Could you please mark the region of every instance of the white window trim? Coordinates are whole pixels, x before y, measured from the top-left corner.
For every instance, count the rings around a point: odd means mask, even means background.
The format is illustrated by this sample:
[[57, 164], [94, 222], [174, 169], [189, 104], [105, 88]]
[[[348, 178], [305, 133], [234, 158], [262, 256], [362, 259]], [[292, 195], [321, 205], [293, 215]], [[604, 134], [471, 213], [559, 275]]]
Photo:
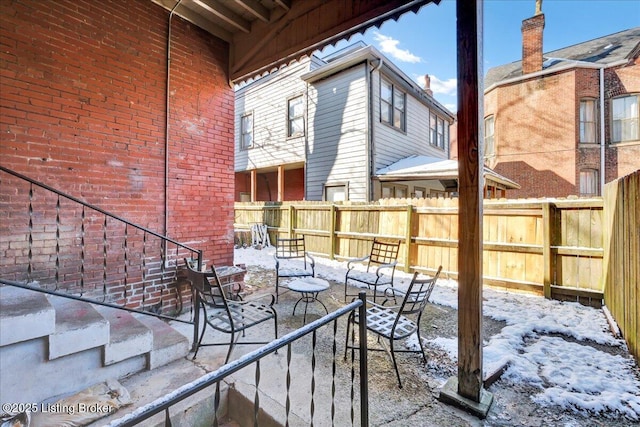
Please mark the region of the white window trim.
[[[240, 130], [240, 150], [247, 150], [254, 147], [255, 142], [254, 139], [254, 117], [253, 112], [248, 112], [241, 115], [240, 122], [241, 123]], [[244, 118], [251, 116], [251, 129], [247, 132], [245, 132], [244, 125]], [[251, 134], [251, 143], [247, 145], [245, 143], [245, 135]]]
[[[293, 138], [300, 137], [305, 135], [306, 126], [305, 119], [305, 115], [304, 96], [301, 94], [288, 98], [286, 103], [287, 107], [286, 115], [287, 117], [287, 121], [286, 128], [287, 138]], [[299, 99], [302, 106], [302, 112], [297, 116], [290, 116], [291, 102]], [[293, 120], [301, 119], [302, 123], [302, 130], [297, 132], [293, 132], [292, 127]]]
[[[495, 115], [490, 115], [484, 118], [484, 131], [483, 146], [484, 152], [483, 154], [484, 158], [488, 158], [495, 157]], [[489, 121], [491, 124], [491, 132], [489, 135], [488, 126]]]
[[[627, 94], [611, 99], [611, 130], [610, 132], [611, 142], [615, 144], [619, 143], [623, 143], [640, 140], [640, 94], [635, 93], [631, 94]], [[633, 138], [622, 139], [622, 134], [619, 140], [614, 138], [615, 133], [615, 127], [616, 121], [614, 115], [614, 105], [615, 101], [617, 101], [629, 98], [636, 98], [636, 117], [625, 117], [623, 122], [629, 122], [633, 127], [633, 122], [635, 118], [635, 134]]]
[[[379, 94], [380, 106], [380, 111], [379, 118], [380, 122], [389, 126], [402, 132], [406, 132], [407, 122], [407, 95], [406, 91], [400, 89], [388, 79], [384, 77], [381, 77], [380, 82]], [[382, 94], [382, 90], [383, 84], [390, 86], [391, 98], [391, 103], [383, 99]], [[382, 113], [382, 102], [389, 106], [390, 117], [384, 117]], [[401, 112], [401, 121], [400, 126], [395, 126], [395, 113], [397, 110]], [[403, 108], [399, 109], [397, 106], [400, 101], [396, 101], [396, 93], [400, 93], [403, 99]]]
[[323, 201], [328, 201], [327, 196], [327, 189], [340, 187], [344, 188], [344, 200], [347, 201], [349, 200], [349, 187], [348, 182], [338, 182], [336, 183], [324, 184], [323, 186], [322, 197]]

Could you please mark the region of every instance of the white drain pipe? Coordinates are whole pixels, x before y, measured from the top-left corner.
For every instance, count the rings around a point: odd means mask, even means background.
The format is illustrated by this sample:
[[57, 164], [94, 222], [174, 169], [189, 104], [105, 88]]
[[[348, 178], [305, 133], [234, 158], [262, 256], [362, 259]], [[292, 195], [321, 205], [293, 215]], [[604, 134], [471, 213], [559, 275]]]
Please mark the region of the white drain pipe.
[[164, 182], [164, 226], [163, 235], [168, 236], [168, 222], [169, 208], [168, 204], [169, 174], [169, 129], [170, 87], [171, 52], [171, 37], [172, 31], [171, 26], [172, 18], [178, 6], [181, 4], [182, 0], [178, 0], [178, 1], [171, 10], [168, 20], [167, 54], [167, 63], [166, 68], [167, 72], [166, 85], [166, 105], [165, 138]]

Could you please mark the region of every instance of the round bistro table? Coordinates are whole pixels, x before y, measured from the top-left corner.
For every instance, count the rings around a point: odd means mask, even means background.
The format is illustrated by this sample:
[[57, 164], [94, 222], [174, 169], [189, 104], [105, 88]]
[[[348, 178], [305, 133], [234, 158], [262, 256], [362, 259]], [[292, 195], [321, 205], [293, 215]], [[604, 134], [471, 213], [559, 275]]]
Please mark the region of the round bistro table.
[[306, 324], [306, 316], [309, 303], [317, 302], [321, 304], [327, 314], [328, 314], [328, 310], [323, 302], [318, 299], [318, 294], [323, 291], [327, 290], [330, 286], [329, 282], [323, 279], [311, 277], [302, 277], [304, 278], [299, 278], [292, 281], [288, 284], [288, 289], [301, 293], [301, 297], [295, 304], [293, 310], [293, 315], [295, 315], [296, 309], [300, 302], [304, 302], [305, 306], [303, 321], [303, 324]]

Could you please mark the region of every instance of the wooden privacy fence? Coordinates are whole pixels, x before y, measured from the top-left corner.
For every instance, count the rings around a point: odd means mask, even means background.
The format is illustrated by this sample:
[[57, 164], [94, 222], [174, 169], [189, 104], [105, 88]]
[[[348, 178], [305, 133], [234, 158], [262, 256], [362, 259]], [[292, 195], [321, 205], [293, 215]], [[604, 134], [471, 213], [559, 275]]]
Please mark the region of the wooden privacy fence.
[[605, 291], [604, 296], [605, 304], [616, 321], [627, 343], [631, 353], [635, 356], [637, 361], [640, 356], [640, 301], [640, 170], [632, 174], [606, 184], [604, 194], [604, 242], [605, 254], [603, 264]]
[[[603, 243], [602, 226], [603, 199], [591, 199], [540, 199], [508, 201], [485, 201], [483, 221], [484, 244], [483, 269], [484, 283], [493, 286], [531, 291], [556, 299], [576, 300], [599, 307], [603, 297], [602, 275]], [[368, 254], [374, 237], [401, 240], [399, 266], [407, 272], [416, 271], [432, 273], [442, 264], [444, 273], [453, 278], [457, 278], [458, 199], [395, 199], [373, 204], [310, 202], [260, 202], [235, 204], [235, 226], [238, 237], [255, 223], [266, 224], [273, 242], [276, 236], [305, 235], [308, 250], [314, 254], [340, 260]]]

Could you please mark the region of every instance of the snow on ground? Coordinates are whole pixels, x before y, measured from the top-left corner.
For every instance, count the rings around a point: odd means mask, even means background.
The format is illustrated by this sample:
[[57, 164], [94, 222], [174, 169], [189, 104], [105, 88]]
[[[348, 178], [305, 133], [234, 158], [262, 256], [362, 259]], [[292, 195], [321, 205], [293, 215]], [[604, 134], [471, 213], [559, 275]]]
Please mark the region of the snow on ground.
[[[533, 386], [541, 390], [530, 398], [542, 406], [558, 406], [565, 409], [586, 414], [591, 413], [605, 415], [619, 413], [633, 420], [640, 420], [640, 380], [634, 373], [635, 362], [632, 358], [609, 354], [585, 343], [590, 342], [606, 346], [626, 348], [624, 341], [613, 337], [610, 333], [602, 310], [586, 307], [579, 304], [547, 300], [538, 296], [483, 289], [483, 315], [505, 322], [506, 326], [485, 344], [483, 355], [485, 372], [492, 372], [508, 362], [508, 367], [502, 378], [516, 384]], [[258, 265], [270, 269], [274, 268], [274, 247], [257, 250], [251, 248], [235, 250], [235, 264]], [[440, 277], [432, 294], [431, 301], [436, 304], [457, 308], [457, 282]], [[316, 276], [343, 283], [346, 271], [346, 262], [337, 261], [316, 257]], [[457, 360], [457, 338], [442, 338], [430, 341], [447, 352], [452, 360]], [[396, 270], [396, 287], [407, 288], [412, 275]]]

